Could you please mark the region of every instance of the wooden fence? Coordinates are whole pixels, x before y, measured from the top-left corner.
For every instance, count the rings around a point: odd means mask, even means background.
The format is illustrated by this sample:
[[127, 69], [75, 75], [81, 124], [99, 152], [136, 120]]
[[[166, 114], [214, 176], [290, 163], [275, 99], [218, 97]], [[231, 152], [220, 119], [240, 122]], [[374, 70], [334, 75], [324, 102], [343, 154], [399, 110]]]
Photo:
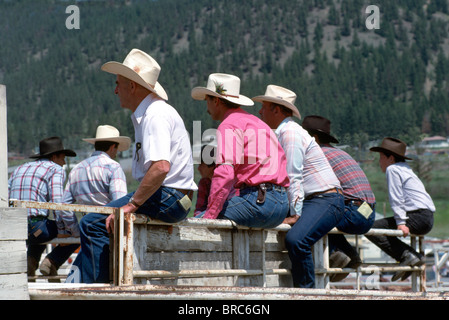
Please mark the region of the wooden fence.
[[[29, 208], [45, 208], [53, 210], [69, 210], [83, 212], [97, 212], [107, 214], [115, 213], [115, 229], [112, 247], [111, 264], [113, 272], [112, 283], [117, 286], [137, 284], [172, 285], [232, 286], [291, 287], [290, 262], [284, 243], [285, 235], [291, 227], [283, 224], [273, 229], [258, 229], [239, 226], [228, 220], [216, 220], [189, 218], [179, 223], [171, 224], [151, 219], [141, 214], [124, 214], [120, 208], [115, 208], [17, 201], [12, 201], [13, 206]], [[329, 249], [326, 235], [313, 248], [316, 278], [316, 287], [326, 289], [330, 287], [329, 275], [336, 273], [356, 272], [357, 289], [361, 289], [361, 275], [373, 273], [373, 263], [368, 267], [363, 266], [356, 269], [329, 268]], [[378, 272], [412, 271], [412, 291], [425, 291], [425, 267], [405, 267], [394, 263], [374, 266]], [[371, 229], [366, 235], [402, 236], [402, 232], [398, 230]], [[411, 243], [419, 252], [423, 253], [423, 237], [411, 235]], [[360, 236], [355, 236], [357, 247]], [[55, 239], [55, 242], [64, 242], [64, 239]], [[342, 233], [335, 229], [329, 233]], [[65, 241], [78, 241], [68, 237]]]

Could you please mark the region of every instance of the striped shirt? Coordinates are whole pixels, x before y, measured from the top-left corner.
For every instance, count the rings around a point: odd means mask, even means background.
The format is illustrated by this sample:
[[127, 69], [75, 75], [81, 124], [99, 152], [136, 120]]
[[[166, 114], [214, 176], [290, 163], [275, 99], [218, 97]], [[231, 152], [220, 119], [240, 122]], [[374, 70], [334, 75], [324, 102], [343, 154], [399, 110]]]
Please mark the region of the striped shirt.
[[290, 117], [286, 117], [281, 123], [275, 131], [287, 157], [287, 170], [290, 181], [290, 186], [288, 189], [288, 194], [290, 205], [290, 215], [301, 215], [302, 209], [302, 205], [304, 198], [317, 192], [322, 192], [334, 188], [341, 188], [340, 184], [337, 178], [319, 145], [316, 142], [303, 128]]
[[[90, 157], [77, 164], [70, 172], [67, 184], [64, 191], [62, 203], [72, 203], [101, 206], [126, 195], [127, 193], [126, 177], [119, 163], [111, 159], [107, 153], [100, 151], [95, 151]], [[69, 233], [75, 236], [79, 236], [79, 227], [76, 217], [73, 212], [67, 211], [58, 212], [62, 219], [57, 220], [58, 228], [64, 229], [64, 233]]]
[[79, 163], [71, 170], [64, 193], [63, 200], [64, 203], [75, 203], [87, 205], [94, 205], [101, 206], [127, 195], [127, 190], [126, 177], [119, 163], [110, 158], [109, 155], [101, 151], [95, 151], [92, 156]]
[[[38, 159], [38, 160], [26, 163], [15, 169], [8, 181], [9, 195], [9, 199], [14, 199], [26, 201], [48, 202], [61, 203], [63, 195], [63, 185], [65, 178], [65, 173], [62, 167], [49, 159]], [[28, 217], [31, 218], [41, 216], [48, 217], [48, 209], [38, 209], [32, 208], [28, 210]]]
[[329, 145], [321, 145], [322, 149], [339, 180], [342, 187], [344, 196], [346, 200], [358, 200], [365, 201], [370, 204], [375, 204], [375, 197], [368, 180], [365, 174], [356, 161], [348, 154], [342, 150], [333, 147]]

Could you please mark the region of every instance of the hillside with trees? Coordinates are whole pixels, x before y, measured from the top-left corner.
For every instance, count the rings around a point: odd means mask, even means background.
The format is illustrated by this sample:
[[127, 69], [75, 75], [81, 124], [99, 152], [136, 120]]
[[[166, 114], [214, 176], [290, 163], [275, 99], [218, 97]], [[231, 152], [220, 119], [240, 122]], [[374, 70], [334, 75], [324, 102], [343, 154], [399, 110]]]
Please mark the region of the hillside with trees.
[[[111, 60], [122, 61], [132, 48], [139, 48], [149, 53], [161, 64], [162, 70], [159, 81], [168, 93], [170, 103], [178, 110], [191, 134], [193, 121], [201, 121], [203, 130], [217, 126], [206, 113], [205, 104], [191, 99], [190, 92], [194, 86], [205, 86], [209, 73], [220, 72], [235, 74], [242, 79], [242, 94], [250, 97], [264, 93], [267, 84], [278, 84], [294, 91], [299, 95], [296, 103], [302, 115], [319, 114], [332, 119], [334, 133], [342, 143], [361, 146], [368, 141], [386, 136], [401, 137], [409, 143], [419, 141], [423, 134], [449, 136], [449, 36], [448, 32], [449, 10], [447, 1], [405, 0], [392, 1], [334, 0], [226, 0], [174, 0], [152, 1], [135, 0], [73, 1], [80, 9], [80, 29], [68, 29], [66, 25], [68, 1], [52, 0], [0, 0], [0, 82], [7, 87], [8, 111], [8, 149], [28, 156], [41, 138], [58, 134], [70, 148], [83, 148], [82, 138], [92, 137], [98, 124], [111, 124], [120, 129], [122, 135], [134, 136], [129, 111], [121, 109], [114, 93], [115, 77], [100, 70], [102, 64]], [[374, 3], [380, 10], [380, 29], [369, 30], [364, 23], [369, 16], [364, 9]], [[251, 112], [257, 113], [260, 107], [257, 103]]]

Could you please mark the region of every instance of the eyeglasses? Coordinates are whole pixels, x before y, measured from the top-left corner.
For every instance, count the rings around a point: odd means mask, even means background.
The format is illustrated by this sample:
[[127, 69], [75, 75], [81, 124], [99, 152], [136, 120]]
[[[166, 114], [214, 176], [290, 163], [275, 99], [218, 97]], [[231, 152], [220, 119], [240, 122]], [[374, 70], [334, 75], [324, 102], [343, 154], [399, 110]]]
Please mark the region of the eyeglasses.
[[135, 158], [137, 162], [138, 162], [140, 158], [139, 157], [139, 151], [141, 148], [142, 147], [140, 142], [137, 142], [136, 144], [135, 155], [134, 160]]

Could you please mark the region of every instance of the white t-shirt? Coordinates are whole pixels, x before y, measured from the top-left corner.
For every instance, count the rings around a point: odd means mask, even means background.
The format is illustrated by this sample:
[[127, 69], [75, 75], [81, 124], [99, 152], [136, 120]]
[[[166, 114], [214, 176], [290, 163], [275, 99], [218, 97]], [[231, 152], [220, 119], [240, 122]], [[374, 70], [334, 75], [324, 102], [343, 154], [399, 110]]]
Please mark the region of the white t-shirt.
[[132, 173], [134, 178], [140, 182], [154, 161], [167, 160], [170, 164], [170, 170], [161, 186], [179, 189], [198, 190], [194, 180], [194, 168], [189, 136], [182, 119], [176, 110], [164, 101], [150, 94], [141, 102], [131, 117], [135, 131], [135, 143], [133, 153], [133, 160]]

